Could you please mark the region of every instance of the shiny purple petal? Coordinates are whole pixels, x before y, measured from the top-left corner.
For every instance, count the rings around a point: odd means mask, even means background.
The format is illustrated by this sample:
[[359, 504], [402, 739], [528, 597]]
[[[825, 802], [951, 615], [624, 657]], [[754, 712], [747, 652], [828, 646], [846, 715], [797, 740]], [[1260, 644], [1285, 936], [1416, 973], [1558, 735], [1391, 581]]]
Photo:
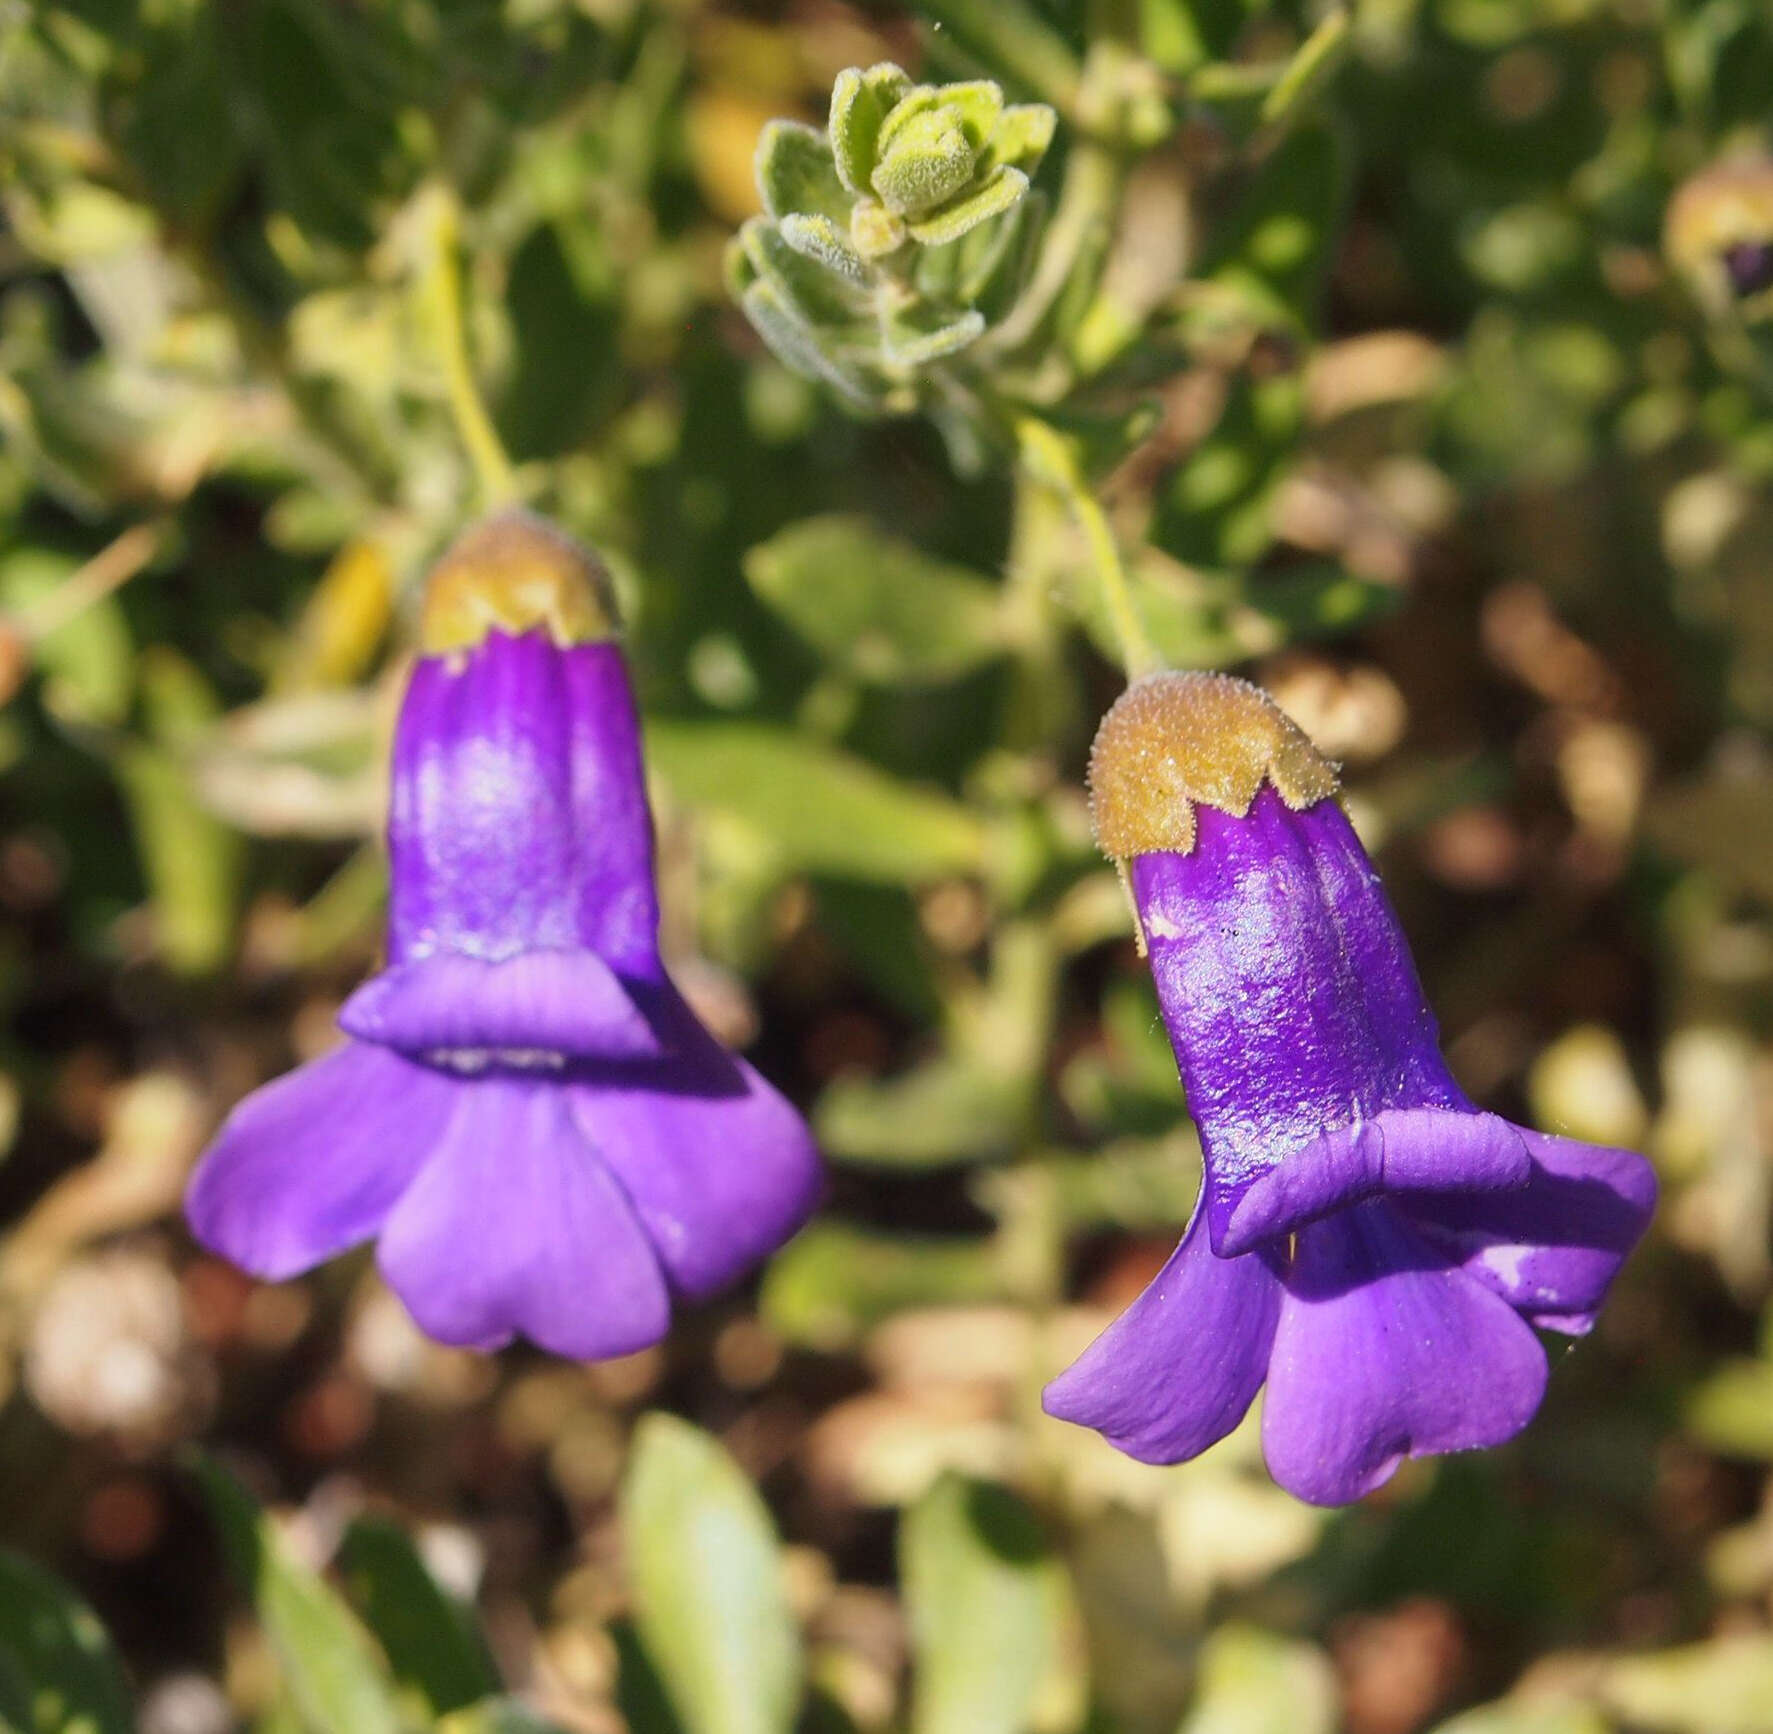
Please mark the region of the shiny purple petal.
[[186, 1213], [194, 1234], [205, 1246], [264, 1279], [283, 1281], [373, 1236], [422, 1165], [454, 1109], [459, 1083], [377, 1046], [352, 1042], [254, 1092], [235, 1108], [198, 1166], [186, 1196]]
[[1655, 1207], [1657, 1188], [1652, 1167], [1638, 1154], [1526, 1130], [1522, 1135], [1534, 1157], [1534, 1173], [1526, 1188], [1506, 1194], [1411, 1199], [1403, 1206], [1414, 1227], [1473, 1276], [1541, 1328], [1577, 1335], [1589, 1332], [1614, 1276], [1647, 1227]]
[[[1215, 1250], [1225, 1255], [1390, 1186], [1483, 1187], [1526, 1182], [1526, 1153], [1492, 1122], [1461, 1129], [1450, 1120], [1477, 1112], [1457, 1088], [1438, 1050], [1436, 1028], [1390, 905], [1347, 820], [1331, 800], [1296, 813], [1266, 786], [1243, 817], [1200, 805], [1194, 849], [1137, 856], [1130, 870], [1161, 1006], [1205, 1152], [1207, 1220]], [[1398, 1160], [1364, 1127], [1398, 1111], [1436, 1111], [1439, 1139], [1407, 1138]], [[1285, 1172], [1303, 1154], [1307, 1171], [1293, 1181]]]
[[1149, 1463], [1172, 1463], [1191, 1458], [1231, 1431], [1242, 1419], [1266, 1375], [1282, 1297], [1281, 1285], [1261, 1255], [1227, 1260], [1215, 1256], [1208, 1245], [1204, 1214], [1198, 1207], [1182, 1241], [1158, 1276], [1073, 1364], [1046, 1387], [1042, 1404], [1049, 1415], [1098, 1430], [1120, 1450]]
[[1547, 1376], [1545, 1356], [1528, 1325], [1499, 1296], [1446, 1262], [1408, 1228], [1389, 1203], [1377, 1201], [1348, 1208], [1301, 1231], [1274, 1338], [1263, 1417], [1264, 1455], [1275, 1480], [1302, 1499], [1321, 1505], [1349, 1504], [1383, 1483], [1403, 1458], [1497, 1445], [1523, 1429], [1539, 1406]]
[[715, 1043], [669, 984], [642, 991], [643, 1003], [672, 1049], [669, 1059], [653, 1066], [604, 1066], [571, 1087], [573, 1110], [587, 1138], [622, 1181], [675, 1288], [699, 1298], [722, 1287], [787, 1240], [813, 1211], [822, 1185], [822, 1170], [810, 1132], [799, 1113], [751, 1068]]
[[392, 967], [371, 978], [352, 994], [339, 1013], [338, 1023], [348, 1034], [418, 1054], [463, 1050], [542, 1051], [586, 1057], [633, 1058], [656, 1056], [663, 1051], [661, 1042], [618, 977], [594, 952], [537, 950], [492, 962], [444, 950]]
[[593, 949], [617, 972], [656, 973], [657, 904], [652, 879], [651, 830], [639, 749], [639, 727], [621, 651], [611, 642], [559, 647], [540, 630], [513, 637], [496, 631], [470, 651], [420, 658], [413, 671], [396, 734], [389, 830], [391, 860], [390, 961], [395, 964], [445, 950], [494, 961], [531, 949]]
[[388, 1217], [378, 1248], [383, 1273], [423, 1329], [439, 1341], [482, 1349], [497, 1348], [518, 1334], [567, 1359], [591, 1359], [626, 1354], [661, 1340], [669, 1326], [669, 1298], [663, 1274], [626, 1192], [580, 1131], [558, 1080], [493, 1073], [473, 1079], [459, 1091], [456, 1111], [422, 1171]]

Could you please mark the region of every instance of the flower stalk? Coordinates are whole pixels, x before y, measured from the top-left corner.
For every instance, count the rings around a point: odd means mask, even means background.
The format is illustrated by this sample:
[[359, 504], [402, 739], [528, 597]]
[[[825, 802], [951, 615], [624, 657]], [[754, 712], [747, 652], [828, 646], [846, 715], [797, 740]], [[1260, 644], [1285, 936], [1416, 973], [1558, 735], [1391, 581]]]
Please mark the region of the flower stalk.
[[452, 191], [441, 187], [433, 194], [427, 247], [424, 301], [429, 313], [432, 346], [443, 371], [447, 399], [455, 426], [475, 474], [483, 507], [491, 511], [517, 498], [515, 474], [475, 380], [467, 343], [465, 302], [462, 294], [458, 206]]

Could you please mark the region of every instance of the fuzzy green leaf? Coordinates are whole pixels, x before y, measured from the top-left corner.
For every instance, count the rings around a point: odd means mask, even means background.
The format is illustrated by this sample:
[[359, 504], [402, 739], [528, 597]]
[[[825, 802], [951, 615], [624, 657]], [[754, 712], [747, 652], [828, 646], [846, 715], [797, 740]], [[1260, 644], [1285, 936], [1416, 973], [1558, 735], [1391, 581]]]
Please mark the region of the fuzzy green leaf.
[[777, 232], [784, 243], [796, 253], [815, 262], [850, 285], [861, 288], [869, 282], [867, 266], [851, 244], [848, 233], [826, 217], [791, 214], [778, 222]]
[[985, 317], [973, 309], [954, 317], [940, 308], [915, 306], [881, 323], [881, 347], [888, 360], [904, 367], [917, 367], [953, 354], [975, 341], [985, 330]]
[[1043, 104], [1021, 104], [1005, 108], [990, 138], [990, 152], [993, 161], [999, 164], [1018, 167], [1031, 176], [1035, 173], [1052, 142], [1057, 118], [1055, 110]]
[[964, 190], [973, 179], [979, 151], [952, 110], [933, 109], [915, 116], [882, 150], [872, 178], [873, 188], [888, 210], [908, 219], [943, 204]]
[[860, 372], [828, 354], [809, 325], [799, 316], [775, 285], [758, 279], [745, 288], [741, 302], [746, 315], [767, 346], [785, 366], [809, 378], [820, 380], [833, 388], [846, 403], [865, 414], [878, 409], [878, 399]]
[[790, 244], [779, 226], [764, 219], [749, 219], [740, 232], [740, 239], [758, 279], [771, 285], [779, 296], [809, 327], [840, 329], [855, 323], [864, 303], [855, 284], [835, 274], [811, 256]]
[[907, 225], [912, 238], [925, 245], [939, 245], [956, 240], [978, 225], [1014, 206], [1028, 192], [1028, 178], [1019, 168], [1001, 167], [976, 186], [941, 207], [909, 219]]
[[834, 85], [829, 114], [828, 130], [836, 171], [846, 189], [856, 197], [869, 195], [880, 130], [890, 112], [912, 85], [909, 76], [894, 63], [884, 62], [866, 69], [850, 68], [840, 73]]
[[825, 134], [800, 122], [778, 119], [767, 122], [759, 137], [754, 159], [754, 169], [760, 198], [768, 215], [778, 219], [790, 214], [822, 215], [842, 224], [847, 223], [850, 201], [839, 178]]

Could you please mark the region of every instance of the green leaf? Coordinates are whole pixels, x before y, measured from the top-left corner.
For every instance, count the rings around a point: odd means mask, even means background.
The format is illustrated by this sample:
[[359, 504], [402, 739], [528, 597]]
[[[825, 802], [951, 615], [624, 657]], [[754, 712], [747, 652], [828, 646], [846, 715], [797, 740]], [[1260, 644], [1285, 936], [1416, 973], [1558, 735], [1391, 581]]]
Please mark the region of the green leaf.
[[883, 883], [917, 883], [978, 869], [983, 859], [984, 831], [976, 817], [944, 795], [906, 785], [863, 762], [782, 729], [760, 724], [659, 722], [647, 728], [649, 759], [679, 802], [723, 811], [749, 824], [790, 870]]
[[940, 245], [954, 241], [982, 223], [1016, 205], [1029, 190], [1028, 177], [1018, 167], [999, 167], [982, 181], [937, 208], [907, 219], [907, 227], [912, 238], [925, 245]]
[[1299, 48], [1264, 101], [1259, 114], [1264, 126], [1281, 126], [1296, 120], [1326, 87], [1341, 64], [1352, 41], [1351, 18], [1349, 12], [1339, 9], [1329, 12]]
[[880, 130], [888, 114], [911, 87], [910, 77], [896, 65], [885, 61], [865, 70], [852, 68], [840, 73], [833, 87], [828, 126], [830, 146], [838, 176], [847, 190], [857, 197], [870, 196]]
[[[957, 117], [945, 108], [930, 108], [915, 115], [895, 133], [889, 146], [883, 129], [881, 156], [874, 169], [873, 186], [883, 205], [898, 217], [914, 218], [945, 203], [972, 183], [979, 152]], [[907, 102], [890, 118], [889, 127], [911, 108]]]
[[[120, 723], [128, 711], [133, 687], [133, 645], [127, 621], [116, 599], [106, 596], [42, 635], [32, 653], [46, 680], [45, 699], [51, 709], [73, 721], [109, 724]], [[77, 561], [46, 549], [25, 547], [0, 559], [0, 608], [28, 614], [34, 605], [46, 603], [77, 568]]]
[[134, 1724], [129, 1688], [112, 1644], [94, 1612], [57, 1578], [21, 1556], [0, 1551], [0, 1730], [10, 1723], [22, 1734], [131, 1734]]
[[1082, 1713], [1081, 1641], [1069, 1578], [1035, 1515], [1022, 1501], [1002, 1486], [949, 1474], [940, 1479], [903, 1517], [900, 1558], [914, 1663], [911, 1734], [1018, 1734], [1030, 1727], [1075, 1727]]
[[743, 563], [746, 576], [756, 593], [829, 661], [859, 679], [883, 685], [911, 685], [949, 681], [983, 664], [1002, 650], [1004, 635], [1000, 587], [967, 569], [929, 557], [911, 545], [882, 534], [862, 519], [827, 515], [799, 521], [751, 550]]
[[1759, 1461], [1773, 1462], [1773, 1365], [1764, 1360], [1741, 1358], [1729, 1361], [1708, 1376], [1685, 1401], [1683, 1421], [1708, 1447], [1723, 1454]]
[[233, 1572], [249, 1594], [281, 1671], [284, 1684], [309, 1734], [405, 1734], [394, 1682], [383, 1656], [346, 1602], [321, 1577], [299, 1562], [278, 1529], [235, 1478], [212, 1459], [198, 1457], [193, 1468]]
[[767, 1510], [750, 1481], [717, 1441], [675, 1417], [654, 1412], [641, 1419], [619, 1503], [633, 1582], [637, 1631], [688, 1734], [787, 1734], [796, 1719], [802, 1688], [801, 1641], [784, 1592], [780, 1549]]
[[1050, 145], [1055, 132], [1057, 117], [1055, 111], [1045, 104], [1019, 104], [1005, 108], [990, 138], [991, 156], [996, 163], [1017, 167], [1032, 178]]
[[850, 407], [867, 414], [878, 409], [877, 397], [860, 371], [826, 352], [818, 336], [773, 283], [757, 280], [745, 286], [740, 300], [749, 321], [776, 357], [791, 370], [831, 386]]
[[1541, 1702], [1535, 1699], [1522, 1702], [1505, 1700], [1468, 1711], [1436, 1727], [1433, 1734], [1610, 1734], [1611, 1725], [1603, 1715], [1591, 1706], [1579, 1703]]
[[1218, 241], [1203, 273], [1208, 281], [1244, 302], [1253, 321], [1309, 330], [1314, 324], [1315, 302], [1329, 258], [1346, 176], [1338, 135], [1325, 125], [1296, 129], [1261, 163], [1253, 183], [1238, 201], [1233, 218]]
[[987, 1057], [941, 1056], [889, 1080], [837, 1077], [821, 1096], [814, 1120], [821, 1145], [828, 1157], [853, 1163], [913, 1169], [1000, 1158], [1016, 1144], [1026, 1119], [1029, 1079], [993, 1065]]
[[1761, 1634], [1741, 1634], [1647, 1655], [1622, 1658], [1607, 1664], [1598, 1694], [1605, 1709], [1630, 1723], [1665, 1734], [1773, 1734], [1773, 1639]]
[[757, 279], [772, 286], [780, 297], [810, 329], [815, 343], [825, 336], [822, 326], [839, 330], [856, 325], [863, 303], [855, 284], [833, 272], [809, 254], [791, 245], [777, 225], [763, 219], [751, 219], [743, 225], [739, 237]]
[[400, 1526], [384, 1518], [362, 1517], [348, 1526], [336, 1561], [346, 1587], [386, 1652], [396, 1679], [414, 1693], [432, 1718], [470, 1705], [499, 1691], [500, 1682], [470, 1612], [442, 1589], [428, 1571], [410, 1537]]
[[1334, 1734], [1339, 1724], [1339, 1690], [1329, 1659], [1313, 1645], [1288, 1640], [1250, 1626], [1228, 1625], [1214, 1630], [1202, 1648], [1195, 1699], [1177, 1734]]
[[822, 266], [829, 272], [858, 288], [868, 284], [868, 267], [851, 245], [847, 233], [826, 217], [791, 214], [780, 220], [777, 227], [781, 240], [796, 253]]
[[957, 352], [975, 341], [985, 331], [985, 318], [973, 309], [956, 316], [940, 308], [916, 305], [882, 322], [882, 350], [888, 360], [904, 367], [918, 367]]
[[1258, 560], [1272, 540], [1270, 513], [1274, 496], [1295, 460], [1303, 413], [1303, 392], [1298, 376], [1288, 374], [1260, 380], [1241, 377], [1234, 382], [1218, 423], [1182, 463], [1164, 487], [1152, 527], [1152, 542], [1176, 558], [1192, 564], [1242, 566]]
[[805, 1229], [768, 1265], [759, 1302], [762, 1315], [786, 1340], [831, 1353], [850, 1348], [875, 1325], [895, 1313], [915, 1307], [987, 1302], [1006, 1298], [1008, 1287], [993, 1243], [979, 1238], [935, 1238], [871, 1232], [844, 1224], [818, 1222]]
[[128, 806], [153, 909], [156, 946], [170, 968], [199, 975], [218, 968], [230, 953], [245, 850], [240, 835], [198, 802], [187, 747], [219, 713], [214, 697], [196, 669], [167, 647], [154, 645], [139, 658], [144, 720], [151, 739], [127, 743], [118, 752], [114, 767]]
[[842, 227], [847, 227], [850, 202], [838, 175], [825, 134], [800, 122], [778, 119], [768, 122], [760, 134], [754, 158], [754, 169], [760, 198], [769, 217], [779, 219], [793, 213], [824, 216]]
[[435, 1724], [435, 1734], [566, 1734], [560, 1725], [544, 1718], [515, 1699], [502, 1697], [482, 1702], [443, 1717]]

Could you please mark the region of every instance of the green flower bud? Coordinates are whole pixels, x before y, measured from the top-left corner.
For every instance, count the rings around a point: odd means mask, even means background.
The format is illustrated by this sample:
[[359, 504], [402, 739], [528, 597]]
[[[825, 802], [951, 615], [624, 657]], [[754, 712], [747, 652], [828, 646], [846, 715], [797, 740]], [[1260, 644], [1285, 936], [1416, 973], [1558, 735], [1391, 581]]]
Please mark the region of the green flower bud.
[[898, 130], [873, 170], [872, 185], [886, 208], [901, 216], [918, 216], [934, 209], [970, 184], [980, 154], [953, 111], [939, 108], [918, 114]]
[[825, 382], [856, 408], [900, 414], [939, 397], [922, 384], [925, 373], [951, 364], [1009, 309], [1028, 274], [1045, 202], [1028, 198], [1031, 177], [1053, 138], [1055, 111], [1043, 105], [1005, 105], [1000, 87], [990, 81], [918, 86], [895, 64], [843, 71], [836, 80], [825, 134], [797, 122], [773, 121], [760, 136], [755, 168], [764, 215], [748, 222], [726, 254], [727, 285], [769, 347], [793, 370]]

